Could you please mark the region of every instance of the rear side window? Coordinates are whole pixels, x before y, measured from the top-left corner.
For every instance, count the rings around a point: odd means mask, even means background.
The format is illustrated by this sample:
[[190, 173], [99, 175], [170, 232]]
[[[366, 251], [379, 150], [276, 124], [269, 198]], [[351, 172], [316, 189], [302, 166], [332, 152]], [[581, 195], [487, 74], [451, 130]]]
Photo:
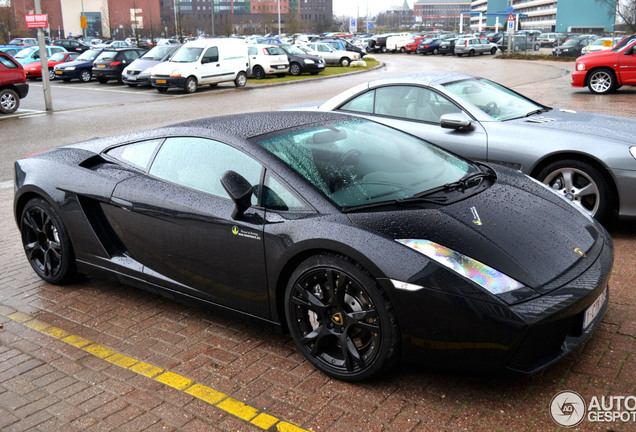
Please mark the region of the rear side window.
[[281, 48], [277, 47], [270, 47], [266, 48], [266, 50], [269, 55], [285, 55], [285, 53]]
[[17, 69], [18, 67], [13, 61], [8, 58], [4, 56], [0, 56], [0, 63], [9, 69]]
[[164, 139], [155, 139], [157, 140], [152, 140], [134, 143], [121, 146], [108, 150], [107, 154], [123, 163], [144, 171], [148, 169], [151, 159], [155, 152], [158, 146]]

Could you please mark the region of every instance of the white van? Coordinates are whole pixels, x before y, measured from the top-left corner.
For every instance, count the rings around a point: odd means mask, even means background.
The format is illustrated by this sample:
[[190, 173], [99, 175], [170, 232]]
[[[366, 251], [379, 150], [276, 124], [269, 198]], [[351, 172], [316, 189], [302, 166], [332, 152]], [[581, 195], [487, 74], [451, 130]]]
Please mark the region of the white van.
[[233, 81], [236, 87], [242, 87], [246, 85], [249, 62], [246, 44], [243, 40], [229, 39], [200, 39], [186, 43], [166, 62], [160, 63], [151, 70], [151, 85], [160, 92], [164, 92], [171, 88], [180, 88], [189, 93], [194, 93], [199, 85], [209, 85], [213, 86], [219, 83]]
[[403, 34], [389, 36], [386, 40], [386, 47], [387, 51], [404, 53], [406, 45], [413, 40], [413, 35], [409, 34], [401, 33]]

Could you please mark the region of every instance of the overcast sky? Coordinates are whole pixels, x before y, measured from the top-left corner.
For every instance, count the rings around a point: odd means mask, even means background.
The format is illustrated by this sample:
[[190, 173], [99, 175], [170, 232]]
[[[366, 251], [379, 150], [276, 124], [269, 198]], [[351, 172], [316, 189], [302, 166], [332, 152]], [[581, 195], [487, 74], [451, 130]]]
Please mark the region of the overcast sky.
[[[367, 5], [368, 3], [369, 14], [372, 16], [389, 9], [393, 6], [402, 6], [405, 0], [333, 0], [333, 13], [337, 16], [345, 15], [347, 16], [356, 17], [359, 11], [359, 16], [365, 16], [367, 11]], [[409, 7], [413, 8], [414, 0], [408, 0]]]

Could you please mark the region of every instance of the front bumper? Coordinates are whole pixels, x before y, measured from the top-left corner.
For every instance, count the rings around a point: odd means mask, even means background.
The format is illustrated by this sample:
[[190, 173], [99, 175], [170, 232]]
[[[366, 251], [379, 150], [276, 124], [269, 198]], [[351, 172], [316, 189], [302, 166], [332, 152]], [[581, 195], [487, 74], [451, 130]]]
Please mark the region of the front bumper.
[[583, 87], [586, 85], [585, 80], [587, 72], [587, 70], [580, 71], [576, 70], [572, 73], [572, 77], [571, 86], [576, 87]]
[[177, 77], [160, 76], [156, 77], [151, 77], [150, 80], [152, 87], [163, 88], [183, 88], [185, 84], [186, 78], [184, 77]]
[[138, 85], [142, 86], [151, 85], [150, 75], [134, 74], [136, 75], [128, 74], [122, 74], [122, 79], [123, 83], [127, 84]]

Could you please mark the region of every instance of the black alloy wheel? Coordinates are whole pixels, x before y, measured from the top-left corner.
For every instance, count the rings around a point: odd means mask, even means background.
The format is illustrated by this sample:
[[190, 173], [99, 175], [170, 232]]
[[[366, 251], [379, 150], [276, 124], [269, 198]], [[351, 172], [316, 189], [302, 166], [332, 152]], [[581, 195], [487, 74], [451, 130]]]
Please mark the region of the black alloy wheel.
[[22, 212], [20, 220], [20, 228], [23, 245], [28, 260], [34, 270], [44, 281], [54, 284], [60, 284], [71, 281], [76, 275], [74, 255], [69, 236], [62, 222], [49, 203], [40, 198], [34, 198], [27, 202]]
[[378, 374], [390, 367], [397, 357], [399, 341], [399, 332], [392, 306], [373, 278], [359, 266], [343, 257], [328, 255], [317, 255], [306, 260], [294, 271], [287, 288], [285, 302], [286, 318], [292, 337], [298, 348], [311, 363], [325, 374], [342, 380], [353, 381], [363, 380]]

